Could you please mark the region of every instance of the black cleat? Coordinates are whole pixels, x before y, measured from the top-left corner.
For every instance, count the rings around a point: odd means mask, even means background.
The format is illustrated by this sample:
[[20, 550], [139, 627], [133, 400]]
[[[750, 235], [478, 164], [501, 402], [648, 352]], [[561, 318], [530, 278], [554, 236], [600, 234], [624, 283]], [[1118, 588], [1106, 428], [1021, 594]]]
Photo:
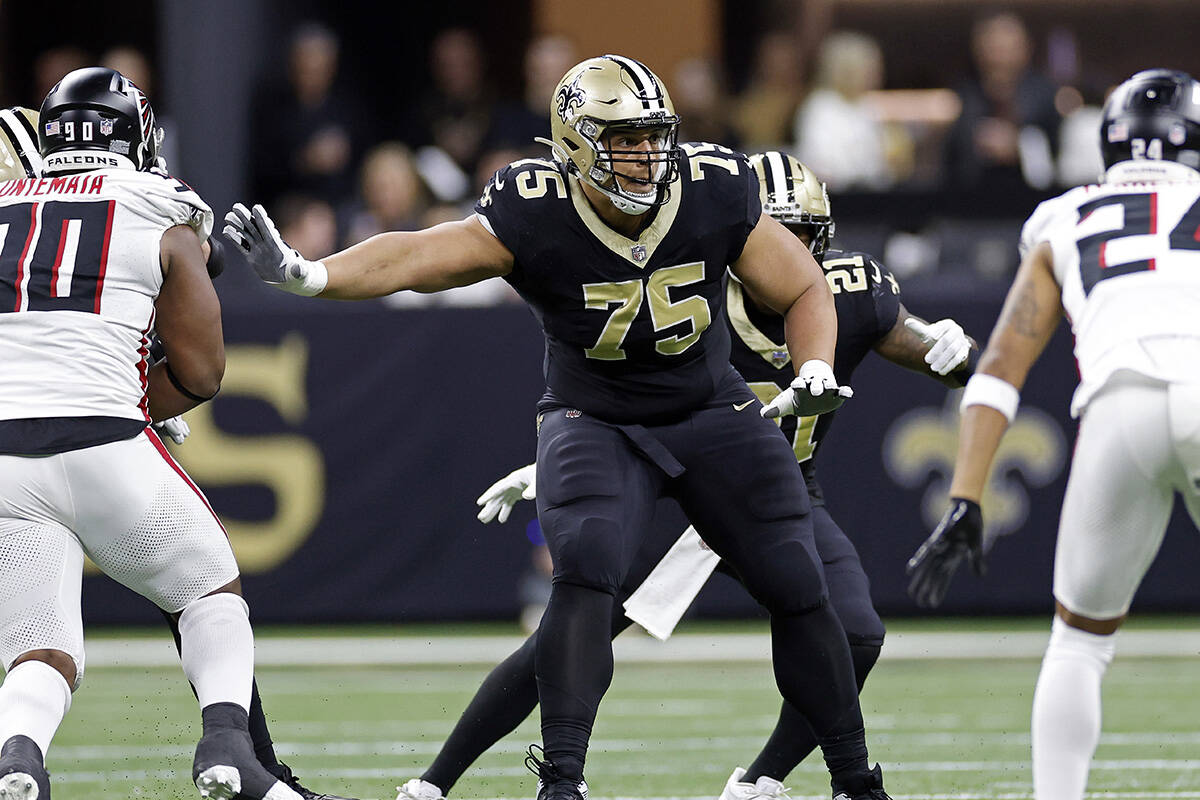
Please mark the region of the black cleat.
[[311, 790], [302, 785], [289, 766], [279, 761], [276, 765], [265, 768], [282, 783], [300, 795], [303, 800], [357, 800], [354, 798], [350, 798], [338, 795], [318, 793]]
[[872, 770], [840, 783], [835, 780], [832, 785], [833, 791], [833, 800], [892, 800], [883, 788], [882, 770], [877, 763]]
[[43, 754], [37, 744], [25, 735], [17, 735], [8, 739], [0, 749], [0, 800], [50, 800], [50, 789], [49, 776], [44, 766]]
[[577, 782], [570, 778], [562, 776], [552, 762], [544, 760], [534, 755], [535, 748], [544, 755], [544, 751], [536, 745], [530, 745], [525, 762], [526, 767], [539, 777], [536, 792], [536, 800], [588, 800], [588, 786], [582, 778]]
[[238, 796], [249, 800], [300, 800], [300, 795], [266, 770], [256, 759], [247, 725], [247, 712], [234, 703], [216, 703], [202, 709], [204, 734], [197, 746], [192, 772], [195, 785], [205, 800], [230, 800]]

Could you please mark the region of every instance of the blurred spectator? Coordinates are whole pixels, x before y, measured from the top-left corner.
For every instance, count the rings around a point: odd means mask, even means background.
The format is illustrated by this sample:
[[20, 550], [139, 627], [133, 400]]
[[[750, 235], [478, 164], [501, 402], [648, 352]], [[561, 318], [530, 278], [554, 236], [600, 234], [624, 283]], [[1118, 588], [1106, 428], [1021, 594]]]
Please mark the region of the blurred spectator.
[[736, 100], [733, 124], [747, 153], [778, 148], [789, 141], [796, 109], [803, 95], [803, 66], [799, 56], [796, 40], [787, 33], [774, 31], [764, 35], [756, 47], [754, 73], [749, 84]]
[[421, 217], [427, 205], [425, 188], [417, 171], [412, 153], [406, 145], [396, 142], [386, 142], [373, 148], [364, 159], [360, 174], [361, 206], [351, 214], [344, 246], [349, 246], [382, 232], [392, 230], [416, 230], [422, 227]]
[[332, 206], [323, 199], [299, 194], [288, 194], [280, 197], [272, 208], [273, 218], [277, 223], [281, 237], [305, 258], [311, 260], [318, 260], [334, 252], [338, 244], [336, 215]]
[[1044, 189], [1054, 179], [1052, 145], [1057, 139], [1060, 118], [1054, 103], [1055, 88], [1049, 80], [1031, 69], [1032, 46], [1025, 24], [1014, 13], [1002, 12], [981, 17], [975, 24], [972, 33], [972, 54], [977, 74], [957, 89], [963, 109], [947, 139], [947, 170], [950, 180], [960, 187], [971, 188], [984, 184], [997, 191], [1018, 190], [1026, 185]]
[[[485, 74], [485, 59], [476, 33], [463, 28], [451, 28], [436, 34], [430, 49], [430, 69], [433, 89], [419, 102], [416, 124], [420, 141], [445, 155], [460, 172], [468, 176], [473, 173], [492, 122], [493, 102]], [[469, 184], [459, 185], [444, 168], [448, 165], [440, 165], [436, 173], [427, 168], [422, 171], [435, 194], [442, 200], [458, 200], [453, 189], [463, 192]], [[418, 156], [423, 163], [432, 163], [435, 157], [419, 151]]]
[[[524, 157], [525, 153], [517, 149], [508, 149], [500, 148], [485, 152], [481, 157], [478, 163], [474, 179], [469, 205], [473, 207], [474, 201], [498, 170]], [[544, 158], [550, 158], [548, 148], [542, 146], [536, 156]]]
[[282, 193], [299, 192], [321, 197], [338, 206], [348, 200], [354, 193], [355, 167], [359, 143], [360, 107], [353, 94], [335, 87], [339, 61], [339, 40], [332, 31], [314, 22], [298, 27], [291, 40], [288, 59], [287, 86], [281, 89], [263, 91], [255, 105], [251, 128], [255, 194], [270, 203]]
[[672, 99], [677, 113], [681, 117], [679, 137], [680, 142], [700, 141], [721, 144], [740, 151], [740, 139], [729, 119], [728, 101], [719, 67], [713, 60], [705, 58], [690, 58], [679, 63], [670, 82]]
[[[99, 61], [100, 65], [120, 72], [136, 84], [146, 95], [158, 98], [152, 68], [148, 59], [141, 51], [131, 46], [115, 46], [102, 54]], [[177, 128], [169, 113], [169, 109], [164, 102], [157, 99], [154, 104], [156, 122], [164, 131], [164, 140], [159, 154], [165, 159], [169, 171], [178, 167], [179, 142], [177, 136]]]
[[1104, 94], [1086, 90], [1082, 92], [1074, 87], [1061, 87], [1056, 96], [1056, 105], [1063, 118], [1059, 134], [1057, 178], [1060, 185], [1073, 186], [1097, 182], [1104, 171], [1103, 161], [1099, 138], [1096, 134], [1101, 125]]
[[80, 48], [68, 44], [46, 50], [39, 54], [34, 61], [34, 94], [29, 103], [34, 109], [39, 108], [44, 98], [63, 76], [74, 70], [92, 65], [91, 56]]
[[491, 129], [487, 136], [487, 150], [515, 149], [527, 154], [546, 155], [544, 147], [535, 143], [534, 137], [550, 138], [549, 109], [552, 94], [562, 76], [579, 60], [574, 44], [564, 36], [555, 34], [536, 37], [527, 47], [524, 58], [524, 91], [521, 103], [505, 103], [497, 109]]
[[834, 189], [861, 188], [884, 189], [896, 179], [895, 165], [912, 149], [901, 145], [903, 133], [898, 127], [889, 128], [881, 122], [866, 93], [883, 88], [883, 57], [879, 46], [871, 37], [855, 32], [834, 32], [826, 38], [820, 50], [815, 87], [796, 115], [795, 135], [797, 156]]

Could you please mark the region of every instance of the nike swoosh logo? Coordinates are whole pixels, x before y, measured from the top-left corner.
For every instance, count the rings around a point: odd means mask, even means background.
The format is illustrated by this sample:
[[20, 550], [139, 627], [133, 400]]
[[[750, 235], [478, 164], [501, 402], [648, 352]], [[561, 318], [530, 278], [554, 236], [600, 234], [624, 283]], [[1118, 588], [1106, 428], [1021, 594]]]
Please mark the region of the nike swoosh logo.
[[755, 401], [749, 400], [741, 404], [733, 404], [734, 411], [742, 411], [752, 403]]

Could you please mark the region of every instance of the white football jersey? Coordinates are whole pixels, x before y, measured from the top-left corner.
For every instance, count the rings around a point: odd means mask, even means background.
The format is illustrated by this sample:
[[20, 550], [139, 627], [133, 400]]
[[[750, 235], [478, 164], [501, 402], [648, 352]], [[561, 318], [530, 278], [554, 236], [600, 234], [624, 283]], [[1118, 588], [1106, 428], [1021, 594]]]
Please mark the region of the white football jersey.
[[1104, 184], [1078, 187], [1040, 205], [1025, 224], [1021, 239], [1022, 256], [1043, 241], [1052, 247], [1055, 276], [1061, 288], [1063, 306], [1073, 330], [1080, 381], [1072, 402], [1071, 413], [1078, 417], [1094, 394], [1118, 371], [1130, 371], [1161, 381], [1193, 383], [1200, 381], [1200, 173], [1173, 162], [1120, 162], [1109, 170]]
[[166, 229], [180, 224], [192, 227], [203, 240], [213, 226], [213, 212], [195, 192], [179, 180], [157, 173], [107, 169], [77, 174], [0, 182], [0, 420], [96, 416], [148, 420], [146, 352], [154, 318], [154, 302], [161, 288], [160, 241]]

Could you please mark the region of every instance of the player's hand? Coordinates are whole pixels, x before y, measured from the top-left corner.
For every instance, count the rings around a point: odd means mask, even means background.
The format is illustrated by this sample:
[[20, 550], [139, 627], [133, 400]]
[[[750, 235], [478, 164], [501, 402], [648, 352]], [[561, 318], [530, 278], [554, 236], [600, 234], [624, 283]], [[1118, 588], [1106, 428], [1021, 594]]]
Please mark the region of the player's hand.
[[980, 507], [976, 502], [960, 498], [951, 498], [951, 505], [933, 532], [908, 561], [906, 570], [910, 578], [907, 593], [921, 607], [935, 608], [940, 604], [956, 571], [964, 558], [968, 558], [974, 572], [981, 577], [986, 573], [983, 540], [983, 524]]
[[476, 503], [483, 507], [477, 516], [481, 522], [488, 523], [495, 519], [502, 523], [506, 522], [515, 504], [521, 500], [533, 500], [536, 496], [536, 464], [529, 464], [510, 473], [494, 483], [477, 498]]
[[854, 395], [850, 386], [839, 386], [830, 365], [823, 360], [813, 359], [802, 364], [796, 377], [790, 385], [761, 410], [761, 415], [769, 419], [788, 415], [811, 416], [833, 411], [842, 405], [846, 399]]
[[939, 375], [946, 375], [962, 366], [968, 359], [972, 342], [959, 324], [948, 318], [930, 324], [914, 317], [909, 317], [904, 320], [905, 326], [922, 340], [925, 344], [930, 346], [924, 358], [932, 371]]
[[263, 207], [257, 203], [250, 212], [242, 203], [235, 203], [231, 211], [226, 214], [222, 233], [240, 248], [260, 279], [285, 291], [306, 296], [316, 295], [325, 288], [328, 276], [324, 264], [307, 260], [284, 242], [275, 225]]
[[161, 434], [167, 434], [175, 444], [183, 444], [186, 439], [190, 434], [190, 427], [182, 416], [177, 416], [159, 422], [153, 423], [152, 427]]

